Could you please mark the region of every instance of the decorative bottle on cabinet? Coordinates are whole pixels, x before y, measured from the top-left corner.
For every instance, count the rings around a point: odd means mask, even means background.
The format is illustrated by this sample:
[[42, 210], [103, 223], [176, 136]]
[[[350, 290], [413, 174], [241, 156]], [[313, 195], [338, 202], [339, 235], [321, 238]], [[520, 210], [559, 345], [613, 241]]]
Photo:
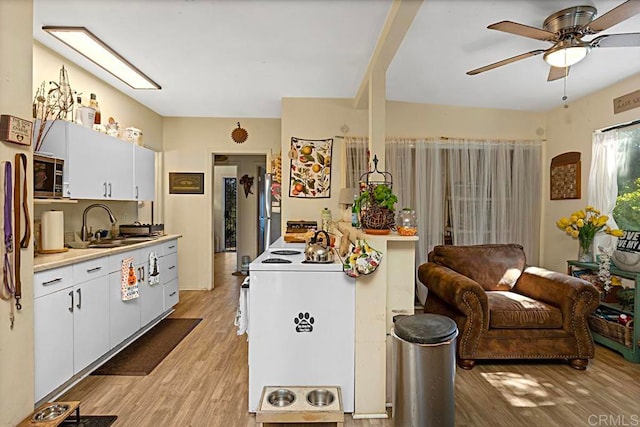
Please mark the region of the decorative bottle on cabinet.
[[92, 93], [90, 95], [90, 106], [95, 109], [94, 124], [101, 124], [101, 114], [96, 97], [96, 94]]

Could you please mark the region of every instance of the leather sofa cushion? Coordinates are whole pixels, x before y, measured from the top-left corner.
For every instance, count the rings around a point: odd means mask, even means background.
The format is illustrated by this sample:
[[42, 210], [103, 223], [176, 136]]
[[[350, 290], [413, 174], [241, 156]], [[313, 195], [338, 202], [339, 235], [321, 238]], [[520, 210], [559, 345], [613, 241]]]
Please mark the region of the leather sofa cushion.
[[518, 279], [526, 266], [526, 257], [522, 246], [517, 244], [487, 244], [485, 245], [463, 246], [451, 246], [447, 245], [435, 246], [430, 256], [430, 260], [453, 270], [475, 281], [487, 291], [500, 290], [510, 290]]
[[544, 303], [514, 292], [506, 291], [488, 291], [487, 293], [489, 312], [489, 328], [517, 329], [532, 328], [541, 329], [549, 329], [562, 328], [562, 315], [559, 309]]

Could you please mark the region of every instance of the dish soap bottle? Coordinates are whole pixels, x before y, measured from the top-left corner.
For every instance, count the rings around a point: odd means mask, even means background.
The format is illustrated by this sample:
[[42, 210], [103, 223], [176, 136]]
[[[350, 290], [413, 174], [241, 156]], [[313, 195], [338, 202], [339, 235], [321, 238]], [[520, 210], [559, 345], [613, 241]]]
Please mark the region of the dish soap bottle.
[[330, 210], [329, 209], [325, 207], [322, 212], [321, 216], [322, 220], [321, 224], [321, 229], [324, 231], [329, 232], [332, 219], [332, 215]]
[[100, 125], [101, 123], [101, 114], [99, 106], [96, 98], [96, 94], [92, 93], [90, 95], [90, 107], [91, 107], [95, 110], [94, 123], [95, 124]]
[[358, 196], [354, 194], [354, 198], [351, 210], [351, 223], [352, 227], [356, 228], [360, 228], [359, 215], [359, 211], [357, 201]]

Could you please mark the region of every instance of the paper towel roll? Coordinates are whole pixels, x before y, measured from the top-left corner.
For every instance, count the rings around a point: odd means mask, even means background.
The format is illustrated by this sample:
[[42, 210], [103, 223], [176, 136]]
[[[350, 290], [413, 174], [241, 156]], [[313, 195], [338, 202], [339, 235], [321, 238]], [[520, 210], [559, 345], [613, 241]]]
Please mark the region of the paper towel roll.
[[51, 250], [59, 250], [64, 249], [64, 215], [62, 211], [46, 211], [42, 213], [41, 218], [42, 250], [48, 251]]

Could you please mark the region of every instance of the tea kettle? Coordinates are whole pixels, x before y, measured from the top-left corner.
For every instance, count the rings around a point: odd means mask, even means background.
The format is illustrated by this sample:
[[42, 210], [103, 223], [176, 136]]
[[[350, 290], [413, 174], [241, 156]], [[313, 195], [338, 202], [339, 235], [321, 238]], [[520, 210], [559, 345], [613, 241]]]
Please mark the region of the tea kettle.
[[[331, 263], [334, 261], [334, 257], [332, 249], [330, 246], [330, 238], [327, 232], [323, 230], [320, 230], [315, 233], [313, 237], [309, 241], [305, 249], [305, 261], [312, 263]], [[319, 241], [320, 234], [324, 234], [325, 239], [324, 242]]]

